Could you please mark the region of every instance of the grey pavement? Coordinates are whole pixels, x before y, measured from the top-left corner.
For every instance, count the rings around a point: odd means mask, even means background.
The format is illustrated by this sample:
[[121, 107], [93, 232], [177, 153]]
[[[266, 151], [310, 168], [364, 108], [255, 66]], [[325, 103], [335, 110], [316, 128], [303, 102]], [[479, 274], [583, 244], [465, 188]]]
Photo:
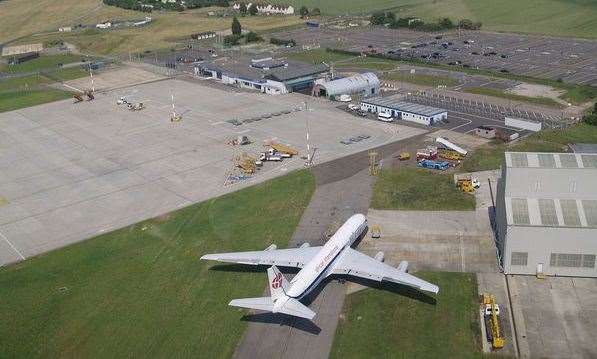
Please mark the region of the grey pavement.
[[[393, 131], [396, 125], [389, 126], [378, 121], [364, 121], [334, 107], [334, 103], [297, 94], [272, 96], [255, 93], [231, 92], [188, 81], [166, 80], [99, 93], [94, 101], [72, 104], [72, 100], [65, 100], [0, 114], [0, 196], [9, 202], [0, 206], [0, 265], [11, 263], [195, 203], [267, 180], [304, 167], [305, 131], [308, 122], [312, 149], [316, 148], [314, 163], [319, 164], [381, 145], [425, 133], [424, 129], [402, 126], [399, 133]], [[300, 150], [300, 156], [277, 163], [267, 163], [248, 179], [230, 182], [226, 179], [236, 173], [233, 158], [243, 153], [256, 156], [270, 140], [285, 143]], [[115, 103], [122, 95], [133, 102], [143, 102], [147, 109], [133, 112]], [[184, 115], [180, 123], [170, 123], [169, 114], [171, 110], [170, 93], [175, 94], [176, 111]], [[226, 142], [240, 134], [248, 136], [254, 143], [241, 147], [229, 146]], [[360, 135], [369, 135], [367, 139], [347, 145], [339, 142]], [[237, 126], [227, 121], [249, 119], [259, 119]], [[302, 110], [305, 100], [309, 102], [309, 110]], [[103, 81], [109, 84], [110, 76]]]
[[568, 359], [577, 358], [588, 359], [597, 357], [597, 342], [593, 336], [597, 331], [597, 278], [548, 277], [542, 280], [532, 276], [508, 276], [508, 280], [516, 329], [520, 351], [521, 358], [535, 358]]

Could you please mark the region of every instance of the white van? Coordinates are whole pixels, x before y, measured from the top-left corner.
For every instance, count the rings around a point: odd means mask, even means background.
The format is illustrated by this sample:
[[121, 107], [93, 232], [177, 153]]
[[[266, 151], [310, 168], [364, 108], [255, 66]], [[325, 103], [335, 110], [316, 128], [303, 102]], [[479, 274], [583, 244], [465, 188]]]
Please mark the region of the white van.
[[338, 100], [341, 102], [351, 102], [352, 100], [351, 96], [347, 94], [343, 94], [339, 96]]
[[385, 122], [393, 122], [393, 118], [391, 114], [387, 112], [379, 112], [378, 115], [378, 120]]

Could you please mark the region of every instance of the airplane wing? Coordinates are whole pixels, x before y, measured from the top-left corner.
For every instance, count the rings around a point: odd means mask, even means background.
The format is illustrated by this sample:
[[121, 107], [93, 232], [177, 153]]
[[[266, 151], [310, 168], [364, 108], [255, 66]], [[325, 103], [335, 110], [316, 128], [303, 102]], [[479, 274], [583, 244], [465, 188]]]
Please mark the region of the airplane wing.
[[274, 265], [278, 266], [302, 268], [307, 262], [317, 254], [321, 247], [315, 247], [296, 248], [284, 249], [277, 249], [258, 251], [208, 254], [201, 257], [201, 259], [208, 260], [213, 260], [223, 262], [236, 263], [252, 265]]
[[367, 279], [379, 281], [389, 281], [417, 288], [418, 289], [438, 293], [439, 287], [407, 273], [403, 270], [398, 269], [388, 265], [350, 248], [346, 248], [345, 252], [334, 267], [333, 274], [341, 274], [350, 275]]

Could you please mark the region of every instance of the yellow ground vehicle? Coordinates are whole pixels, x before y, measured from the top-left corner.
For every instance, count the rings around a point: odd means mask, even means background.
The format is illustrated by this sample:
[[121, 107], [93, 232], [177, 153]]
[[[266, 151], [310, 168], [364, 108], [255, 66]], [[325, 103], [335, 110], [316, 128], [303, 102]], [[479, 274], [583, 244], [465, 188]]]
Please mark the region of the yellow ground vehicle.
[[462, 191], [468, 193], [473, 193], [474, 191], [473, 185], [471, 179], [459, 179], [457, 182], [457, 187]]
[[409, 160], [410, 158], [410, 153], [406, 152], [403, 152], [398, 155], [398, 159], [401, 161]]
[[290, 147], [283, 144], [275, 143], [271, 143], [273, 144], [268, 145], [272, 148], [277, 152], [281, 153], [285, 153], [292, 156], [297, 155], [298, 155], [298, 151]]
[[464, 159], [464, 155], [453, 150], [445, 149], [441, 149], [437, 151], [440, 157], [445, 159], [458, 161]]
[[491, 342], [494, 349], [500, 349], [504, 347], [505, 341], [504, 336], [503, 338], [498, 318], [499, 312], [499, 308], [495, 301], [495, 296], [486, 293], [482, 295], [482, 306], [484, 309], [486, 327], [487, 335], [487, 339]]

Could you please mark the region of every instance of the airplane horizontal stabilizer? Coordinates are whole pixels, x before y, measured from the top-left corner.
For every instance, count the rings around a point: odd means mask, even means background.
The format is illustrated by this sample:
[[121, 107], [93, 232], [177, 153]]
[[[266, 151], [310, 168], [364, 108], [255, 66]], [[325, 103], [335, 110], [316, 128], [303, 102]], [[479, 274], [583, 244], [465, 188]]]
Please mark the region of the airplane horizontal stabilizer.
[[260, 297], [258, 298], [252, 298], [236, 299], [232, 300], [229, 304], [231, 306], [267, 311], [273, 311], [273, 301], [271, 297]]
[[316, 313], [311, 310], [306, 306], [301, 303], [297, 300], [292, 298], [288, 298], [288, 300], [277, 310], [278, 312], [294, 316], [299, 317], [305, 318], [311, 320], [315, 317]]

